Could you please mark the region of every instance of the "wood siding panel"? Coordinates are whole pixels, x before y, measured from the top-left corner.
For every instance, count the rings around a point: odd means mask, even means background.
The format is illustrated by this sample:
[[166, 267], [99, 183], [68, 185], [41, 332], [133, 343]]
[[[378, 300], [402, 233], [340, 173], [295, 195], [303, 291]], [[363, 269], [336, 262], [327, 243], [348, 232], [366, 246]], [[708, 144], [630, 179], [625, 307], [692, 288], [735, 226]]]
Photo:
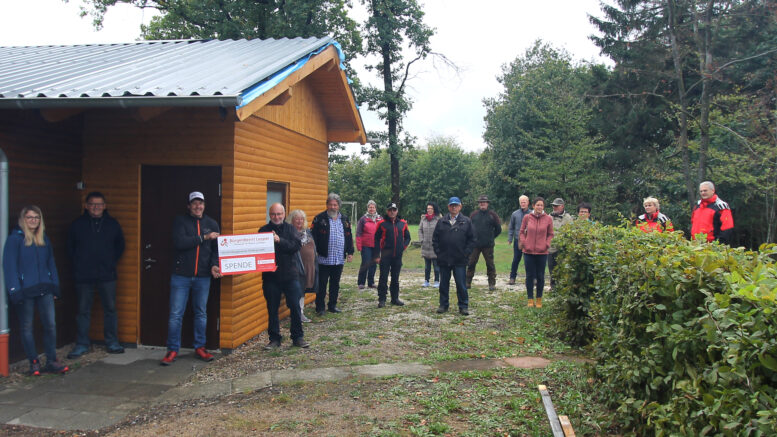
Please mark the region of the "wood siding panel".
[[306, 78], [292, 87], [291, 99], [281, 106], [267, 105], [258, 110], [254, 115], [263, 118], [288, 129], [324, 143], [327, 141], [327, 125], [323, 109], [318, 100], [314, 95], [310, 78]]
[[[57, 268], [60, 278], [62, 297], [55, 301], [58, 346], [72, 342], [75, 335], [76, 300], [66, 244], [69, 225], [82, 211], [82, 206], [79, 202], [80, 194], [76, 189], [76, 184], [81, 178], [81, 133], [82, 117], [76, 117], [59, 123], [49, 123], [42, 119], [37, 111], [0, 110], [0, 148], [7, 156], [9, 164], [9, 224], [14, 228], [22, 207], [29, 204], [38, 205], [42, 210], [47, 233], [52, 243]], [[9, 306], [10, 347], [9, 351], [11, 362], [24, 358], [19, 335], [18, 324], [15, 311]]]
[[[268, 181], [275, 181], [289, 184], [289, 210], [302, 209], [307, 215], [309, 224], [314, 215], [324, 210], [328, 184], [328, 145], [324, 142], [325, 136], [309, 134], [318, 127], [299, 126], [294, 123], [308, 122], [312, 124], [321, 123], [322, 118], [313, 103], [307, 102], [310, 107], [300, 113], [318, 115], [311, 118], [305, 116], [285, 119], [280, 114], [270, 114], [272, 121], [253, 116], [235, 125], [235, 167], [234, 172], [235, 190], [233, 215], [235, 234], [253, 233], [266, 222], [266, 189]], [[222, 319], [221, 342], [224, 347], [236, 347], [265, 330], [267, 326], [266, 303], [262, 294], [260, 274], [232, 277], [232, 302], [222, 302]], [[281, 109], [293, 104], [302, 94], [295, 88], [292, 98]], [[282, 304], [281, 317], [288, 315], [288, 309]], [[295, 126], [302, 134], [290, 130], [283, 126]], [[284, 123], [275, 123], [278, 117], [284, 119]], [[313, 299], [313, 295], [307, 295], [308, 301]], [[230, 329], [225, 329], [224, 324], [228, 324]]]
[[[209, 165], [222, 167], [222, 209], [221, 226], [224, 233], [232, 233], [232, 204], [230, 197], [233, 187], [233, 149], [234, 119], [222, 119], [216, 108], [181, 108], [167, 111], [147, 121], [139, 121], [130, 110], [109, 110], [88, 112], [85, 116], [83, 178], [86, 185], [85, 192], [99, 190], [105, 194], [109, 211], [122, 225], [127, 245], [118, 267], [117, 302], [120, 341], [134, 343], [139, 342], [140, 299], [140, 165]], [[91, 337], [102, 338], [102, 321], [101, 308], [95, 304], [92, 318]], [[230, 299], [230, 281], [226, 280], [222, 283], [221, 300]], [[181, 200], [181, 211], [185, 209], [185, 201]]]

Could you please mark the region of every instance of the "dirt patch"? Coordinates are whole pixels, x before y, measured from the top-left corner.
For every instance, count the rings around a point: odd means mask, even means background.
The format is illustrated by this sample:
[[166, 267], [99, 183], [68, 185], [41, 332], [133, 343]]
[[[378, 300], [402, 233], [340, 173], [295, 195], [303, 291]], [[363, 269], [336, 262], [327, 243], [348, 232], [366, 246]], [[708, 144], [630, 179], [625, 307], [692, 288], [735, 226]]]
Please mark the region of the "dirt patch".
[[470, 360], [463, 360], [440, 362], [433, 367], [441, 372], [454, 372], [472, 370], [481, 371], [505, 367], [505, 363], [501, 360], [468, 359]]
[[511, 358], [505, 358], [503, 361], [510, 365], [514, 367], [526, 369], [538, 369], [547, 367], [551, 362], [550, 360], [544, 358], [538, 357], [515, 357]]

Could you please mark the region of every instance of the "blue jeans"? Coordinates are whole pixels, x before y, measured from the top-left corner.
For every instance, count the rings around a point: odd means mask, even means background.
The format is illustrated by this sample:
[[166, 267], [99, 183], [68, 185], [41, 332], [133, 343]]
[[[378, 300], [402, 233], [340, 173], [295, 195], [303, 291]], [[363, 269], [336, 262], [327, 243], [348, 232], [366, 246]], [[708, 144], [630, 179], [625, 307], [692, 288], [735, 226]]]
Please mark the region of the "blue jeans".
[[34, 325], [34, 310], [37, 306], [38, 313], [43, 329], [43, 340], [44, 350], [47, 358], [47, 362], [52, 362], [56, 361], [56, 330], [54, 297], [50, 294], [33, 297], [26, 297], [14, 306], [19, 318], [19, 324], [22, 344], [26, 355], [30, 362], [38, 358], [38, 354], [33, 331]]
[[377, 266], [374, 261], [377, 251], [374, 247], [367, 247], [363, 246], [361, 252], [361, 262], [357, 280], [357, 285], [364, 285], [366, 281], [368, 286], [374, 286], [374, 279]]
[[455, 266], [446, 266], [440, 265], [440, 279], [439, 296], [440, 306], [447, 309], [449, 306], [449, 293], [451, 274], [455, 280], [457, 295], [459, 309], [468, 309], [468, 292], [465, 284], [467, 265]]
[[93, 302], [95, 288], [99, 294], [104, 314], [103, 323], [103, 334], [105, 343], [108, 348], [115, 348], [120, 346], [118, 341], [117, 332], [117, 317], [115, 304], [116, 298], [116, 281], [99, 282], [75, 284], [78, 304], [78, 313], [76, 317], [76, 325], [77, 329], [76, 340], [76, 345], [80, 346], [89, 347], [90, 343], [89, 335], [90, 321], [90, 315]]
[[302, 327], [299, 301], [302, 296], [302, 291], [297, 279], [283, 281], [269, 281], [263, 282], [263, 292], [266, 302], [268, 314], [268, 333], [270, 341], [281, 341], [282, 337], [280, 333], [278, 312], [279, 310], [281, 295], [285, 296], [286, 306], [289, 308], [291, 321], [290, 330], [292, 340], [296, 340], [303, 337], [304, 333]]
[[171, 276], [170, 309], [168, 327], [167, 350], [176, 352], [180, 349], [182, 320], [190, 293], [192, 297], [192, 307], [194, 315], [193, 329], [194, 333], [193, 348], [204, 347], [206, 342], [207, 309], [210, 281], [210, 277], [186, 277], [174, 274]]
[[523, 253], [519, 248], [519, 240], [515, 239], [513, 243], [513, 247], [514, 251], [513, 258], [511, 266], [510, 275], [510, 279], [515, 279], [517, 276], [517, 270], [522, 257]]
[[437, 282], [439, 281], [440, 269], [437, 263], [437, 258], [424, 258], [425, 264], [425, 272], [424, 270], [425, 277], [425, 281], [429, 283], [432, 268], [433, 266], [434, 274], [434, 281]]
[[526, 274], [526, 283], [527, 295], [529, 299], [533, 299], [533, 290], [535, 281], [536, 279], [536, 297], [541, 298], [543, 294], [543, 290], [545, 282], [545, 269], [548, 255], [540, 255], [524, 254], [524, 263]]

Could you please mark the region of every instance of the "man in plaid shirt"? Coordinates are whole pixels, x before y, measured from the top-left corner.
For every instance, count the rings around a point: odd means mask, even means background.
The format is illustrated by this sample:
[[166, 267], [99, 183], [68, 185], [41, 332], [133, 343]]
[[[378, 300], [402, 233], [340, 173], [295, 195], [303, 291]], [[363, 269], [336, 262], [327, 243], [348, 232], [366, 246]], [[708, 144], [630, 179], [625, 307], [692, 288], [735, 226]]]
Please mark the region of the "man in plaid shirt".
[[325, 306], [327, 283], [329, 284], [329, 301], [327, 306], [328, 312], [337, 313], [342, 312], [336, 305], [339, 292], [340, 279], [345, 261], [351, 262], [353, 257], [354, 249], [351, 225], [348, 219], [339, 212], [341, 204], [340, 196], [334, 193], [330, 193], [327, 198], [327, 210], [317, 215], [312, 221], [312, 232], [318, 256], [319, 270], [319, 276], [318, 289], [316, 295], [316, 311], [319, 316], [325, 315]]

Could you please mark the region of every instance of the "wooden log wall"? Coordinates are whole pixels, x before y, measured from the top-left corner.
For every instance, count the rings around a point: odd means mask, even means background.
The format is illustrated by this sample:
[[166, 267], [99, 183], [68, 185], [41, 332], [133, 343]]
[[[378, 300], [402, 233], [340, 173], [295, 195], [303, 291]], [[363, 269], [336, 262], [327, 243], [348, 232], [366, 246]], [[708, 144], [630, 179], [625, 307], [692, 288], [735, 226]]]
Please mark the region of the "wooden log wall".
[[[45, 121], [36, 110], [0, 110], [0, 147], [9, 159], [9, 223], [11, 228], [16, 226], [21, 208], [28, 204], [38, 205], [42, 210], [46, 227], [46, 232], [52, 243], [61, 284], [62, 297], [55, 302], [59, 346], [73, 341], [75, 333], [75, 313], [77, 308], [66, 244], [69, 225], [82, 211], [76, 184], [81, 178], [81, 132], [82, 118], [76, 117], [62, 122], [52, 123]], [[24, 354], [20, 342], [16, 314], [9, 306], [10, 350], [10, 361], [24, 359]], [[39, 336], [37, 346], [42, 352], [42, 343]]]
[[[305, 211], [309, 224], [314, 216], [324, 210], [328, 186], [328, 145], [326, 141], [326, 122], [308, 84], [304, 81], [294, 86], [291, 99], [281, 106], [266, 106], [244, 121], [235, 124], [235, 157], [234, 234], [252, 233], [266, 223], [266, 192], [267, 182], [287, 183], [289, 188], [288, 210], [301, 209]], [[233, 276], [231, 291], [231, 301], [224, 301], [225, 292], [222, 288], [221, 314], [221, 347], [233, 348], [238, 346], [267, 328], [267, 311], [261, 288], [261, 274]], [[282, 318], [288, 315], [288, 310], [282, 303], [280, 314]], [[314, 295], [308, 294], [306, 298], [308, 302], [314, 300]]]
[[[122, 225], [126, 241], [126, 250], [118, 266], [117, 303], [120, 341], [134, 343], [139, 340], [140, 301], [140, 165], [209, 165], [222, 167], [222, 209], [221, 226], [225, 233], [232, 229], [232, 201], [229, 195], [233, 190], [233, 159], [234, 115], [223, 117], [216, 108], [172, 108], [151, 113], [128, 110], [112, 110], [90, 111], [85, 118], [83, 168], [83, 176], [86, 186], [85, 193], [96, 190], [105, 193], [109, 211]], [[100, 305], [95, 304], [93, 308], [91, 338], [102, 338], [102, 318]], [[229, 279], [222, 282], [221, 300], [229, 299]]]

